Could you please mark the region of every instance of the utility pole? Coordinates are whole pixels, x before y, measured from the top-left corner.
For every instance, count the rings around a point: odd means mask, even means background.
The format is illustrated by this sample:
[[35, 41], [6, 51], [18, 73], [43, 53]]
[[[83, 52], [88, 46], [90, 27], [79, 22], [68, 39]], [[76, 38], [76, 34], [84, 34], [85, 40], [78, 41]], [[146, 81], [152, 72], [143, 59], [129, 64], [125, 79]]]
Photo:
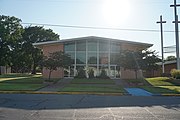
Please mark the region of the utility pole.
[[180, 65], [179, 52], [179, 34], [178, 25], [178, 21], [177, 8], [178, 6], [179, 8], [180, 4], [177, 5], [176, 2], [176, 0], [174, 0], [174, 5], [170, 5], [170, 7], [174, 7], [174, 12], [175, 16], [174, 14], [175, 18], [175, 29], [176, 43], [176, 50], [177, 64], [177, 69], [180, 70]]
[[160, 22], [161, 35], [161, 45], [162, 59], [162, 73], [166, 72], [164, 70], [164, 56], [163, 43], [163, 23], [165, 23], [167, 22], [162, 20], [162, 14], [160, 17], [160, 21], [157, 21], [158, 25]]

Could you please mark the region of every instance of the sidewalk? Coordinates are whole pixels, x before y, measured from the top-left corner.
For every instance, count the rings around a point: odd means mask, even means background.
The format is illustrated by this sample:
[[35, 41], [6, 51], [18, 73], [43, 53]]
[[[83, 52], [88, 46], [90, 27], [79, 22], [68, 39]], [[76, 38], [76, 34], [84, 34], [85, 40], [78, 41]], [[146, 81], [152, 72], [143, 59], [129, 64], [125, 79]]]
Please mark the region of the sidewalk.
[[116, 86], [129, 87], [129, 85], [125, 80], [119, 79], [113, 79], [115, 82]]
[[60, 80], [56, 83], [51, 85], [49, 85], [37, 91], [38, 92], [56, 92], [63, 88], [64, 88], [64, 86], [68, 84], [73, 80], [70, 78], [65, 78]]

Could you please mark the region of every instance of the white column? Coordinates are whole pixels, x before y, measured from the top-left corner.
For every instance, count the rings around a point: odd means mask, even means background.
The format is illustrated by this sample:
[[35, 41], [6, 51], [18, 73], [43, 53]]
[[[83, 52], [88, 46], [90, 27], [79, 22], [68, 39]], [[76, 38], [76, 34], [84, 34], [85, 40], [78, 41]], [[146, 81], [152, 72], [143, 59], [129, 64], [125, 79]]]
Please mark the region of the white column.
[[110, 46], [111, 41], [109, 39], [109, 43], [107, 44], [109, 44], [108, 55], [108, 74], [110, 77], [110, 56], [111, 44]]
[[114, 71], [115, 75], [114, 73], [116, 79], [116, 69], [117, 65], [115, 65], [115, 70]]
[[88, 77], [88, 71], [87, 73], [88, 63], [88, 41], [86, 39], [86, 77]]
[[74, 76], [76, 76], [76, 49], [77, 51], [76, 46], [76, 40], [75, 43], [75, 57], [74, 70]]
[[97, 40], [97, 75], [98, 77], [100, 72], [99, 71], [99, 40]]
[[69, 65], [68, 70], [69, 70], [68, 77], [70, 77], [70, 73], [71, 75], [70, 71], [71, 73], [70, 68], [70, 67]]

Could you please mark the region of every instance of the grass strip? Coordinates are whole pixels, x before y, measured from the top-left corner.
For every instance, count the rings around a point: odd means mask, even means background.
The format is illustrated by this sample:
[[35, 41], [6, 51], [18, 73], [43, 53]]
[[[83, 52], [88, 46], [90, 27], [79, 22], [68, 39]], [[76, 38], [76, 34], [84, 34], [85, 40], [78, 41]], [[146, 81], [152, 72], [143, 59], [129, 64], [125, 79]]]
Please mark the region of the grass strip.
[[113, 80], [109, 79], [80, 79], [76, 78], [72, 80], [71, 83], [74, 84], [115, 84], [115, 82]]
[[7, 90], [12, 91], [10, 90], [14, 91], [18, 90], [21, 91], [25, 90], [34, 91], [40, 88], [46, 86], [42, 84], [18, 84], [4, 83], [0, 83], [0, 90], [5, 91]]
[[147, 82], [148, 82], [153, 86], [173, 86], [174, 84], [169, 81], [171, 80], [167, 77], [157, 77], [153, 78], [146, 78]]
[[5, 75], [0, 75], [0, 83], [34, 83], [38, 84], [43, 83], [42, 75], [36, 75], [22, 74], [7, 74]]
[[122, 87], [108, 86], [97, 86], [79, 85], [74, 84], [72, 85], [73, 84], [66, 86], [62, 89], [58, 91], [67, 92], [95, 92], [110, 93], [126, 93], [126, 92]]
[[152, 93], [157, 94], [180, 94], [180, 87], [178, 86], [143, 86], [140, 88], [142, 88]]

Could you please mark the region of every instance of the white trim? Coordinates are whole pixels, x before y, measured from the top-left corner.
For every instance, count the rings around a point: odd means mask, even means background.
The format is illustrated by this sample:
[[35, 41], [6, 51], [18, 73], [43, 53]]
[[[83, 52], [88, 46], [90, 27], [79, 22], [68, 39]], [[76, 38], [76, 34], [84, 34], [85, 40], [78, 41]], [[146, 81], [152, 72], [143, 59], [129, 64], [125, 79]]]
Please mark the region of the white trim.
[[97, 40], [97, 76], [101, 75], [100, 74], [99, 67], [99, 40]]
[[75, 55], [74, 59], [75, 57], [74, 69], [74, 76], [76, 76], [76, 49], [77, 51], [76, 44], [76, 40], [75, 43]]
[[111, 45], [110, 44], [111, 42], [109, 40], [108, 45], [109, 43], [108, 47], [109, 45], [108, 54], [108, 75], [111, 76], [110, 69], [110, 55], [111, 47], [110, 49]]

